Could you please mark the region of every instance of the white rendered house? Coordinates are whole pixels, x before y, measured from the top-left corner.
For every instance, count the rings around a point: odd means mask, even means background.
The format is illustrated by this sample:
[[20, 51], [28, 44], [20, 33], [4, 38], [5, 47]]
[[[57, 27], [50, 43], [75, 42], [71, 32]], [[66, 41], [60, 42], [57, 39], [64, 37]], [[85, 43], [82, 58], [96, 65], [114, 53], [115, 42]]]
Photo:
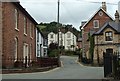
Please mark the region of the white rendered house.
[[[63, 45], [61, 46], [63, 46], [65, 50], [70, 50], [75, 51], [76, 47], [77, 49], [77, 44], [76, 43], [77, 37], [70, 31], [66, 31], [68, 32], [59, 32], [59, 46]], [[58, 43], [58, 33], [50, 32], [48, 35], [48, 47], [50, 43]]]
[[36, 32], [36, 57], [46, 57], [47, 55], [47, 40], [43, 35], [39, 29], [37, 27]]

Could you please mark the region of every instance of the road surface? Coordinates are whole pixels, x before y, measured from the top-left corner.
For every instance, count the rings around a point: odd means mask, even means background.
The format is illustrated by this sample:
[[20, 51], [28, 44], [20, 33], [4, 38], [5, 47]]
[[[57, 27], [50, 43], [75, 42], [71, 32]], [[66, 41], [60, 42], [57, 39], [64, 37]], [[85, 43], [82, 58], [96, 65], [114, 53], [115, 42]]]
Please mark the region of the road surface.
[[103, 67], [96, 67], [84, 66], [76, 62], [77, 58], [78, 57], [73, 56], [75, 57], [67, 56], [62, 56], [60, 57], [62, 62], [62, 67], [58, 68], [55, 69], [50, 71], [44, 72], [29, 73], [25, 73], [19, 74], [20, 73], [16, 74], [3, 74], [2, 77], [4, 79], [102, 79], [104, 78], [103, 71]]

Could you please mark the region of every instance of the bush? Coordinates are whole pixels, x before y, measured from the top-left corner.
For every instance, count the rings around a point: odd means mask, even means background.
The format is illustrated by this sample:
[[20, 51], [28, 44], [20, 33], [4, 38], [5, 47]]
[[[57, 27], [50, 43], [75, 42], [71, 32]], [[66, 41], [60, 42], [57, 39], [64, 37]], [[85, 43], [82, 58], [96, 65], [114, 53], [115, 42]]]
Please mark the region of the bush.
[[60, 52], [56, 49], [49, 51], [48, 56], [51, 57], [57, 57], [59, 53]]
[[74, 52], [76, 51], [72, 51], [68, 50], [70, 51], [65, 51], [65, 55], [69, 55], [69, 56], [77, 54]]

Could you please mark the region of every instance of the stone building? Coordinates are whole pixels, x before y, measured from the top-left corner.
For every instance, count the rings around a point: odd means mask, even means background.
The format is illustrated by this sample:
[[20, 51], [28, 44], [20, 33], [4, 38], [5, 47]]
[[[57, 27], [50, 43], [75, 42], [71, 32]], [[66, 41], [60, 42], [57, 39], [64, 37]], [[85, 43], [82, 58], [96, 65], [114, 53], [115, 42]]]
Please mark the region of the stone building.
[[103, 61], [103, 52], [107, 52], [105, 53], [109, 54], [107, 53], [111, 54], [109, 53], [113, 54], [115, 52], [120, 52], [120, 24], [119, 15], [118, 11], [116, 11], [115, 16], [115, 21], [108, 22], [104, 25], [103, 25], [101, 29], [94, 34], [95, 41], [94, 56], [94, 61], [98, 61], [96, 60], [99, 59], [99, 62], [102, 63]]
[[108, 15], [107, 11], [106, 2], [102, 2], [102, 7], [99, 8], [91, 18], [80, 27], [80, 28], [82, 32], [82, 51], [83, 51], [82, 55], [83, 57], [87, 57], [89, 60], [90, 58], [89, 50], [90, 46], [89, 35], [90, 33], [90, 36], [94, 33], [98, 31], [106, 22], [111, 21], [113, 20], [111, 16], [109, 15]]

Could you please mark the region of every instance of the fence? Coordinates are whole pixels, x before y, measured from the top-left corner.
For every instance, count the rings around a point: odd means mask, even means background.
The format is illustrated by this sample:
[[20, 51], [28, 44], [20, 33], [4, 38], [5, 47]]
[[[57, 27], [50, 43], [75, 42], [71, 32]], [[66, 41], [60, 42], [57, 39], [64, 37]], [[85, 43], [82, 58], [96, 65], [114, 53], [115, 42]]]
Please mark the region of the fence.
[[2, 68], [22, 68], [35, 67], [49, 67], [49, 66], [53, 67], [54, 66], [58, 66], [58, 58], [54, 58], [48, 57], [42, 58], [30, 59], [26, 57], [24, 58], [20, 58], [16, 59], [12, 58], [2, 58]]
[[120, 52], [116, 52], [112, 54], [106, 53], [103, 54], [104, 58], [104, 77], [108, 77], [111, 76], [115, 78], [120, 79]]

